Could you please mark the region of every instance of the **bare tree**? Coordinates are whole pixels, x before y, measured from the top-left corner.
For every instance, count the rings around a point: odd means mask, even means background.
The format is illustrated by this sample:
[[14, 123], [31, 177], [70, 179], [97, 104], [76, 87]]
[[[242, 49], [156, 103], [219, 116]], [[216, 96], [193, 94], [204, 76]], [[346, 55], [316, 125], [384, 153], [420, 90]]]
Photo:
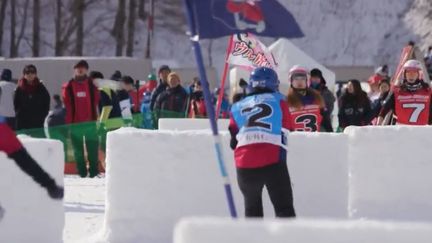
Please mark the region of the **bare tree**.
[[18, 1], [11, 1], [11, 21], [10, 42], [10, 57], [17, 57], [18, 55], [19, 47], [22, 40], [24, 36], [25, 30], [27, 23], [28, 16], [29, 0], [26, 0], [24, 5], [23, 8], [22, 20], [18, 37], [16, 36], [16, 32], [15, 28], [17, 23], [16, 22], [16, 16], [17, 12], [16, 9], [16, 2]]
[[84, 15], [85, 7], [86, 5], [84, 0], [75, 0], [74, 4], [75, 16], [77, 25], [75, 53], [76, 56], [82, 56], [83, 54], [84, 33]]
[[147, 28], [148, 26], [147, 33], [147, 39], [145, 51], [145, 56], [146, 58], [150, 58], [151, 56], [151, 41], [153, 37], [154, 21], [154, 0], [150, 0], [150, 16], [147, 17], [147, 23], [148, 21]]
[[3, 56], [3, 50], [2, 52], [3, 42], [4, 24], [4, 22], [6, 14], [6, 10], [8, 1], [7, 0], [3, 0], [1, 1], [0, 10], [0, 56]]
[[130, 0], [129, 3], [129, 12], [127, 28], [127, 35], [128, 37], [126, 51], [126, 55], [131, 57], [132, 55], [133, 57], [134, 44], [135, 32], [136, 12], [137, 7], [136, 4], [136, 0]]
[[34, 0], [33, 3], [33, 34], [32, 49], [33, 55], [34, 57], [38, 57], [40, 54], [40, 0]]
[[16, 22], [16, 1], [11, 1], [11, 10], [10, 17], [11, 17], [10, 21], [11, 25], [10, 32], [10, 57], [15, 57], [17, 56], [15, 44], [16, 34], [15, 30]]
[[126, 6], [125, 0], [119, 0], [118, 3], [118, 7], [115, 19], [113, 28], [111, 32], [111, 35], [115, 38], [116, 42], [116, 56], [122, 56], [123, 52], [124, 42], [124, 25], [126, 17]]
[[138, 18], [143, 21], [145, 21], [147, 17], [147, 14], [145, 10], [145, 4], [146, 0], [139, 0], [138, 7]]
[[[65, 6], [63, 4], [64, 1], [60, 0], [56, 1], [55, 25], [55, 56], [63, 56], [67, 50], [69, 46], [70, 39], [72, 35], [76, 30], [78, 25], [77, 23], [76, 16], [74, 9], [74, 4], [64, 11]], [[73, 13], [68, 15], [67, 13]]]

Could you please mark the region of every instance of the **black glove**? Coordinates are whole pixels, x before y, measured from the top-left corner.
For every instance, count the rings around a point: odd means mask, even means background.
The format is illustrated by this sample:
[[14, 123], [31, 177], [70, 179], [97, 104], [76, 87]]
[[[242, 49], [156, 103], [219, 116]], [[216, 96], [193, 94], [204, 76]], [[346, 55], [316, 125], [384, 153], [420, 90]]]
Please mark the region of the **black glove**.
[[60, 186], [55, 185], [47, 188], [47, 191], [50, 197], [53, 199], [59, 200], [63, 199], [64, 195], [64, 188]]

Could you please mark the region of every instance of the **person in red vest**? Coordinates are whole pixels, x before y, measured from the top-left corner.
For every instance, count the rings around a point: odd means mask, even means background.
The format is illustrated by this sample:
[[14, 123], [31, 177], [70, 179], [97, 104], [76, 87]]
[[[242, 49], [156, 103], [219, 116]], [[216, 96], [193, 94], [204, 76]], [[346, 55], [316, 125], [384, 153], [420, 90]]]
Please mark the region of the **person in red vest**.
[[[93, 84], [93, 80], [89, 77], [87, 75], [89, 67], [87, 62], [84, 60], [80, 60], [74, 67], [74, 77], [63, 86], [63, 93], [62, 93], [66, 111], [66, 116], [65, 120], [67, 124], [74, 124], [71, 128], [71, 137], [74, 150], [75, 159], [77, 164], [77, 169], [81, 177], [85, 177], [88, 175], [92, 177], [98, 176], [98, 139], [95, 122], [98, 117], [99, 92], [97, 87]], [[87, 150], [89, 165], [89, 170], [87, 170], [86, 161], [84, 151], [83, 140]]]
[[145, 93], [150, 92], [148, 93], [152, 93], [155, 88], [156, 88], [158, 84], [157, 79], [155, 74], [149, 74], [147, 78], [147, 82], [141, 87], [139, 89], [139, 104], [142, 104], [142, 101]]
[[390, 110], [394, 111], [397, 124], [410, 125], [425, 125], [432, 124], [431, 113], [432, 110], [431, 97], [432, 92], [430, 86], [423, 80], [421, 75], [422, 73], [421, 63], [416, 60], [408, 60], [403, 67], [403, 79], [401, 84], [394, 87], [393, 94], [388, 96], [380, 112], [378, 120], [378, 124], [382, 124], [384, 118]]

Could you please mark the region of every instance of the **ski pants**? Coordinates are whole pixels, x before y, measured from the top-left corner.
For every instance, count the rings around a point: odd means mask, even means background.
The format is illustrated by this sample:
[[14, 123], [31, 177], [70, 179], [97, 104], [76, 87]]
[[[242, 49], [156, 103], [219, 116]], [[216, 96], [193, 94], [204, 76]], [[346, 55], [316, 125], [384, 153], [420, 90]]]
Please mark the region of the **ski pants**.
[[[89, 172], [90, 177], [94, 177], [98, 175], [98, 136], [95, 124], [86, 124], [81, 126], [82, 125], [73, 126], [71, 130], [71, 137], [74, 154], [78, 172], [81, 177], [86, 177]], [[87, 170], [86, 161], [84, 150], [84, 145], [87, 151], [89, 166], [89, 170]]]
[[240, 189], [244, 197], [245, 215], [247, 217], [263, 217], [262, 192], [265, 185], [267, 189], [272, 203], [273, 204], [276, 217], [295, 217], [295, 212], [293, 204], [293, 197], [290, 178], [288, 171], [286, 162], [278, 162], [278, 163], [260, 168], [237, 168], [237, 178]]

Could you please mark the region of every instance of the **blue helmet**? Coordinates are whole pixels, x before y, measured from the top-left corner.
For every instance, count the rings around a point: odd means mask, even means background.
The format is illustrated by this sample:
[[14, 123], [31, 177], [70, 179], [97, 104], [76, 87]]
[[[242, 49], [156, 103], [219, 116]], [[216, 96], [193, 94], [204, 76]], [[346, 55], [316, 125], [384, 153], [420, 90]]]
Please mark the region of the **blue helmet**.
[[259, 67], [255, 69], [251, 72], [251, 73], [248, 85], [248, 90], [251, 92], [257, 89], [268, 89], [274, 91], [278, 91], [279, 87], [279, 81], [277, 73], [272, 69], [267, 67]]

